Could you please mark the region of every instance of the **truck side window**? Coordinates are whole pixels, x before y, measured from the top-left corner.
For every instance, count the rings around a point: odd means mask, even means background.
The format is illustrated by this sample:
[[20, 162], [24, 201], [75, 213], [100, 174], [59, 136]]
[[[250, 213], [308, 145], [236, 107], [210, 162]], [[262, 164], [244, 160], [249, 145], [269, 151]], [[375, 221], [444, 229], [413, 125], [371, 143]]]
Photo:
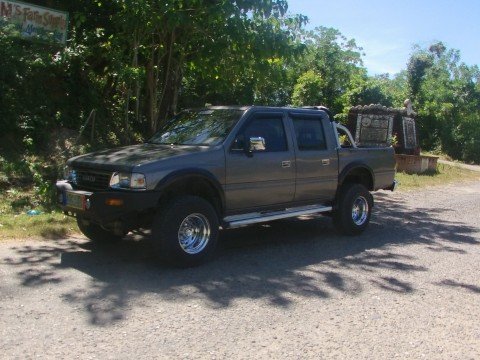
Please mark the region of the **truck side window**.
[[351, 148], [352, 146], [352, 145], [347, 134], [341, 129], [337, 128], [338, 138], [339, 143], [341, 148]]
[[321, 119], [313, 118], [296, 118], [292, 118], [299, 151], [300, 150], [304, 151], [313, 150], [325, 150], [327, 149], [324, 132], [322, 125]]
[[265, 152], [276, 152], [287, 151], [288, 149], [285, 132], [282, 119], [280, 118], [262, 118], [264, 117], [254, 119], [248, 123], [246, 127], [238, 134], [232, 147], [232, 150], [243, 150], [249, 138], [256, 137], [262, 137], [265, 141]]

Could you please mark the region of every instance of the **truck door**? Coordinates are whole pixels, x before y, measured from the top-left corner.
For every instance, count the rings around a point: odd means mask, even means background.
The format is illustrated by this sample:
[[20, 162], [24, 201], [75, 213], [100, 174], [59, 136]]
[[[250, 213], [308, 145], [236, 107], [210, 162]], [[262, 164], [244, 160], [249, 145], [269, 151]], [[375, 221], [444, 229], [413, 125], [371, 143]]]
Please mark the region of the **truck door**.
[[338, 160], [336, 144], [332, 142], [332, 136], [325, 136], [333, 131], [330, 120], [322, 111], [318, 114], [306, 113], [289, 113], [295, 136], [296, 164], [296, 186], [295, 201], [322, 202], [332, 200], [335, 196], [338, 178]]
[[[286, 137], [284, 112], [266, 112], [264, 113], [255, 113], [248, 119], [235, 136], [235, 140], [226, 150], [226, 184], [225, 188], [227, 209], [230, 211], [270, 207], [277, 204], [287, 203], [293, 200], [295, 188], [295, 166], [293, 144], [290, 137]], [[251, 139], [257, 146], [251, 151], [247, 150]]]

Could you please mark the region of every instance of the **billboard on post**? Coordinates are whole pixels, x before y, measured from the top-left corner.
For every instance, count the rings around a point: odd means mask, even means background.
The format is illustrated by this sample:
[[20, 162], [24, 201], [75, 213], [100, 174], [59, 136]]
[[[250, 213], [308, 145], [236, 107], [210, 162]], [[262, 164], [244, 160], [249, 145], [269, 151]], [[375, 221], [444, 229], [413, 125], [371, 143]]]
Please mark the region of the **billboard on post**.
[[47, 8], [18, 1], [8, 1], [0, 0], [0, 27], [4, 27], [13, 25], [23, 38], [35, 38], [44, 41], [59, 43], [64, 45], [66, 43], [68, 26], [68, 13], [66, 12]]

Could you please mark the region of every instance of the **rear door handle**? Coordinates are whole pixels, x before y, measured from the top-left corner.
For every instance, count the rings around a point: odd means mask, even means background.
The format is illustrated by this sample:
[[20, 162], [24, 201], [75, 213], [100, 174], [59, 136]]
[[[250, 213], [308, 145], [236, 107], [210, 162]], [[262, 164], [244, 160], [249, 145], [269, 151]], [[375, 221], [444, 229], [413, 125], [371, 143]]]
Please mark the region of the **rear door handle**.
[[291, 161], [282, 161], [282, 168], [289, 168], [291, 165]]
[[330, 164], [330, 159], [322, 159], [322, 165], [323, 165], [325, 166]]

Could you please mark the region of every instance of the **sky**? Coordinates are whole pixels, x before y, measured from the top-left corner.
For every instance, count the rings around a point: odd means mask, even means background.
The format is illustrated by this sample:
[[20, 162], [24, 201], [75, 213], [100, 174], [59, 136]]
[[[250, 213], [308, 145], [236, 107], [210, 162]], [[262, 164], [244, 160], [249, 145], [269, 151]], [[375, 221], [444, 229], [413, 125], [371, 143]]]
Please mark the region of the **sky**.
[[394, 75], [405, 68], [414, 43], [426, 48], [435, 41], [441, 41], [450, 49], [460, 50], [461, 60], [468, 65], [480, 65], [480, 0], [363, 0], [329, 0], [288, 0], [289, 7], [288, 11], [292, 14], [302, 14], [308, 16], [309, 22], [306, 29], [312, 29], [317, 26], [331, 27], [337, 29], [349, 39], [354, 38], [358, 46], [362, 47], [365, 54], [364, 63], [371, 75], [387, 73]]

